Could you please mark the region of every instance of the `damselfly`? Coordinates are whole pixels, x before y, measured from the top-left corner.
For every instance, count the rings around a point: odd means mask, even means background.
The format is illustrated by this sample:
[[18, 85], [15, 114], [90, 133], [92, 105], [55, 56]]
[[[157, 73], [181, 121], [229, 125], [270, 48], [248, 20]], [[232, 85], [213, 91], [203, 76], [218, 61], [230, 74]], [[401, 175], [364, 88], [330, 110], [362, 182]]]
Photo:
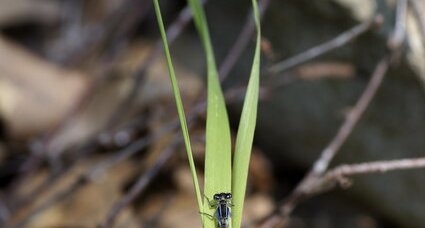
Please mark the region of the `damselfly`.
[[232, 201], [232, 194], [230, 193], [218, 193], [213, 196], [213, 200], [211, 201], [206, 197], [208, 201], [210, 207], [214, 207], [215, 208], [215, 212], [214, 216], [204, 213], [202, 213], [210, 217], [208, 218], [214, 219], [216, 220], [217, 226], [219, 228], [228, 228], [229, 226], [230, 219], [231, 215], [231, 208], [229, 207], [233, 206]]

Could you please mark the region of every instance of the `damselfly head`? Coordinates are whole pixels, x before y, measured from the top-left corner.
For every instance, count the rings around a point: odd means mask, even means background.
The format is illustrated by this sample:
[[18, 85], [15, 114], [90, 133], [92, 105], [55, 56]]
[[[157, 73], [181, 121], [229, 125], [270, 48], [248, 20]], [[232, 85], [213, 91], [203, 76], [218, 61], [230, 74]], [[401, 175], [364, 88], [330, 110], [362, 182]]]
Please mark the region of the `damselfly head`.
[[218, 193], [214, 195], [213, 198], [215, 201], [224, 200], [230, 200], [232, 198], [232, 194], [230, 193]]

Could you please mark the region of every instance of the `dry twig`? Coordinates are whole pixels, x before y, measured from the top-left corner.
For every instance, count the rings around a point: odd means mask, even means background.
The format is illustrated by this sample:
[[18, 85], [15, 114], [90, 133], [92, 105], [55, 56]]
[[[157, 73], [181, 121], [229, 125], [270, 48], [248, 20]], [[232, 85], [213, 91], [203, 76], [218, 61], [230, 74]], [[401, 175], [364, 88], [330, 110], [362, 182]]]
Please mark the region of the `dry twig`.
[[418, 0], [409, 0], [409, 9], [411, 9], [412, 10], [418, 24], [419, 30], [421, 33], [422, 38], [422, 42], [424, 45], [425, 47], [425, 16], [422, 10], [423, 9], [425, 8], [422, 3]]
[[[146, 60], [142, 63], [141, 63], [139, 68], [135, 72], [133, 76], [134, 83], [132, 85], [129, 92], [124, 99], [120, 103], [115, 110], [111, 116], [110, 120], [108, 121], [107, 128], [108, 128], [118, 121], [122, 115], [123, 110], [127, 110], [125, 108], [132, 104], [145, 78], [146, 73], [149, 67], [152, 66], [161, 55], [162, 53], [162, 41], [158, 40], [155, 45], [155, 47], [150, 53]], [[182, 9], [177, 18], [167, 29], [167, 37], [170, 44], [176, 40], [192, 19], [192, 15], [189, 6], [187, 6], [183, 9]], [[203, 0], [200, 4], [205, 4], [208, 0]]]
[[372, 19], [368, 21], [362, 23], [344, 32], [332, 39], [326, 42], [305, 51], [288, 59], [282, 61], [273, 65], [268, 68], [267, 73], [273, 75], [278, 73], [289, 69], [304, 62], [308, 61], [346, 44], [367, 31], [371, 28], [375, 26], [379, 26], [383, 23], [383, 19], [381, 15], [377, 15]]
[[406, 34], [406, 28], [407, 4], [407, 0], [398, 0], [397, 4], [396, 13], [396, 20], [395, 27], [392, 34], [389, 39], [387, 46], [391, 49], [389, 50], [394, 50], [399, 49], [402, 44], [405, 40]]
[[384, 161], [368, 162], [356, 164], [340, 165], [328, 171], [315, 181], [314, 186], [311, 187], [311, 189], [315, 189], [315, 192], [311, 193], [311, 195], [326, 191], [331, 189], [335, 187], [338, 183], [344, 188], [351, 186], [351, 181], [346, 177], [357, 175], [379, 173], [384, 173], [390, 171], [412, 169], [425, 168], [425, 157], [419, 158]]
[[[249, 42], [255, 29], [254, 19], [251, 12], [245, 24], [236, 41], [229, 51], [220, 67], [219, 71], [220, 81], [224, 81], [239, 58], [242, 53], [245, 49]], [[264, 13], [268, 8], [271, 0], [259, 0], [259, 11], [260, 19], [263, 17]]]
[[324, 180], [335, 180], [344, 177], [363, 174], [380, 173], [384, 173], [389, 171], [409, 169], [425, 168], [425, 157], [419, 157], [421, 158], [395, 160], [385, 161], [369, 162], [357, 164], [343, 165], [338, 166], [327, 172], [324, 176]]
[[[396, 23], [394, 31], [387, 44], [390, 52], [380, 60], [375, 69], [367, 86], [354, 107], [348, 114], [345, 120], [339, 129], [336, 135], [322, 152], [320, 156], [308, 173], [289, 196], [284, 203], [279, 209], [279, 215], [271, 216], [263, 225], [264, 228], [275, 227], [280, 224], [285, 223], [286, 219], [299, 202], [313, 195], [329, 189], [330, 185], [325, 179], [332, 177], [325, 175], [330, 163], [353, 130], [359, 120], [375, 95], [390, 65], [394, 59], [399, 53], [405, 38], [405, 29], [406, 4], [405, 0], [399, 0], [397, 7]], [[369, 170], [365, 169], [365, 165], [357, 166], [353, 169], [351, 169], [353, 173], [362, 171], [363, 173], [374, 172], [376, 168], [382, 168], [382, 163], [375, 163]], [[406, 163], [397, 161], [388, 167], [394, 167], [394, 164], [404, 164]], [[339, 169], [331, 175], [335, 175], [343, 170]], [[410, 168], [415, 168], [419, 166], [413, 166]], [[346, 167], [343, 169], [346, 171]]]
[[8, 219], [10, 215], [10, 210], [6, 204], [3, 199], [3, 197], [0, 197], [0, 223], [2, 223]]
[[[383, 173], [391, 171], [402, 170], [425, 168], [425, 157], [419, 157], [421, 158], [406, 159], [383, 161], [359, 163], [360, 164], [340, 165], [326, 172], [321, 178], [317, 178], [313, 183], [312, 181], [311, 189], [315, 189], [315, 191], [308, 193], [310, 195], [298, 196], [301, 198], [292, 198], [290, 202], [292, 207], [301, 200], [311, 196], [331, 189], [338, 185], [344, 188], [351, 186], [351, 181], [346, 177], [357, 175], [361, 175], [377, 173]], [[288, 214], [284, 217], [276, 215], [269, 218], [261, 227], [264, 228], [281, 227], [287, 223], [287, 217], [290, 215]], [[287, 211], [293, 208], [286, 208]]]
[[172, 155], [178, 142], [180, 142], [182, 138], [178, 138], [175, 142], [171, 143], [160, 155], [154, 164], [143, 174], [140, 177], [137, 181], [125, 195], [119, 201], [115, 203], [111, 210], [109, 212], [101, 227], [112, 227], [116, 218], [120, 214], [121, 210], [128, 206], [133, 200], [143, 192], [152, 180], [159, 172], [160, 170]]
[[[92, 94], [95, 89], [95, 85], [100, 84], [94, 80], [91, 84], [90, 88], [87, 89], [86, 93], [82, 95], [82, 99], [75, 106], [65, 117], [62, 123], [52, 130], [43, 142], [41, 148], [45, 152], [39, 151], [35, 151], [32, 156], [30, 156], [21, 168], [22, 176], [12, 185], [10, 193], [13, 193], [16, 188], [27, 179], [34, 170], [41, 165], [45, 158], [51, 138], [65, 127], [71, 118], [77, 114], [85, 105], [85, 103]], [[162, 47], [160, 41], [158, 41], [155, 49], [151, 53], [150, 57], [146, 60], [136, 72], [134, 78], [135, 82], [129, 94], [119, 106], [116, 111], [112, 116], [106, 127], [108, 130], [118, 119], [127, 105], [131, 104], [143, 80], [146, 71], [160, 55]], [[188, 7], [185, 7], [181, 12], [176, 20], [171, 25], [168, 29], [167, 32], [171, 42], [175, 40], [181, 33], [191, 19], [192, 16]], [[64, 173], [62, 170], [59, 175], [55, 174], [50, 177], [35, 190], [29, 194], [30, 198], [39, 194], [45, 190], [50, 185]], [[131, 14], [131, 17], [126, 20], [125, 27], [121, 29], [116, 36], [118, 40], [122, 40], [122, 37], [129, 32], [139, 17]], [[117, 12], [121, 13], [130, 6], [128, 1], [126, 1]], [[22, 200], [15, 205], [14, 209], [18, 209], [28, 201]], [[85, 45], [89, 45], [91, 43], [86, 41]], [[107, 70], [106, 70], [100, 75], [105, 75]], [[108, 65], [108, 70], [111, 66], [111, 64]], [[78, 153], [82, 155], [87, 153]]]
[[353, 130], [355, 126], [370, 103], [381, 83], [390, 63], [391, 58], [386, 55], [378, 64], [367, 86], [354, 107], [351, 110], [348, 114], [345, 121], [341, 126], [336, 135], [328, 145], [322, 152], [318, 160], [314, 164], [312, 168], [306, 176], [300, 183], [289, 197], [286, 203], [280, 208], [281, 212], [284, 216], [288, 216], [300, 199], [320, 191], [322, 186], [316, 186], [318, 179], [322, 178], [323, 173], [326, 171], [330, 163], [341, 147]]
[[[16, 189], [30, 177], [32, 173], [40, 167], [46, 160], [55, 161], [61, 155], [63, 151], [56, 151], [52, 152], [50, 146], [52, 139], [66, 127], [71, 121], [86, 105], [96, 90], [108, 76], [120, 54], [126, 49], [123, 47], [127, 40], [128, 35], [134, 31], [134, 26], [136, 22], [143, 18], [146, 13], [136, 12], [137, 8], [132, 1], [127, 1], [122, 3], [118, 10], [110, 15], [99, 25], [104, 36], [96, 36], [97, 41], [102, 44], [106, 42], [103, 37], [113, 36], [113, 42], [111, 50], [107, 53], [101, 56], [101, 62], [104, 66], [94, 74], [93, 78], [91, 78], [85, 91], [80, 96], [78, 100], [64, 116], [60, 122], [55, 126], [40, 140], [42, 145], [34, 151], [31, 151], [31, 156], [20, 166], [20, 175], [12, 185], [10, 192], [12, 196]], [[81, 59], [90, 52], [99, 48], [97, 42], [95, 46], [90, 40], [82, 40], [82, 46], [79, 50], [83, 56], [77, 59]], [[123, 18], [122, 24], [111, 23], [110, 21], [116, 21], [116, 17]], [[142, 1], [136, 5], [138, 6], [146, 4], [150, 1]], [[131, 12], [126, 14], [126, 9], [132, 9]], [[95, 29], [88, 33], [100, 32]], [[114, 34], [114, 30], [118, 25], [118, 31]], [[52, 153], [56, 156], [53, 159]]]
[[31, 211], [17, 224], [9, 224], [10, 227], [23, 227], [29, 222], [31, 218], [54, 205], [56, 203], [64, 199], [68, 196], [73, 193], [88, 182], [91, 182], [111, 168], [118, 164], [120, 162], [132, 156], [144, 148], [149, 145], [155, 140], [174, 129], [178, 128], [178, 121], [176, 120], [167, 125], [161, 129], [155, 135], [146, 137], [139, 139], [134, 142], [129, 146], [115, 153], [115, 156], [109, 158], [104, 160], [82, 174], [73, 182], [58, 192], [53, 195], [48, 199], [40, 205]]

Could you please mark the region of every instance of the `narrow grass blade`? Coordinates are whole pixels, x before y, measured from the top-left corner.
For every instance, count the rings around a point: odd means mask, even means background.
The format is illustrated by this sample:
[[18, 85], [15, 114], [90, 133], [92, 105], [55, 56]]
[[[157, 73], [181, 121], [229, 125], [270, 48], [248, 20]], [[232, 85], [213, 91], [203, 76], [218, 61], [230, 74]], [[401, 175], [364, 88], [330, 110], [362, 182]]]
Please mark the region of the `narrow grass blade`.
[[[212, 215], [214, 214], [214, 209], [209, 206], [207, 198], [211, 199], [214, 194], [222, 192], [231, 192], [231, 147], [230, 128], [224, 98], [220, 84], [211, 42], [204, 11], [198, 0], [188, 0], [194, 16], [194, 21], [201, 38], [204, 48], [206, 54], [207, 62], [208, 77], [207, 81], [208, 85], [206, 139], [205, 174], [205, 180], [204, 195], [206, 196], [204, 202], [204, 208], [203, 212]], [[204, 219], [204, 228], [215, 227], [214, 221], [210, 219]]]
[[233, 212], [232, 224], [234, 228], [239, 228], [241, 225], [244, 202], [249, 164], [256, 122], [259, 88], [260, 60], [260, 51], [261, 33], [260, 22], [257, 3], [256, 0], [252, 0], [253, 9], [257, 31], [255, 52], [249, 81], [243, 107], [236, 140], [235, 151], [233, 164], [232, 183], [233, 205], [234, 203]]
[[[166, 58], [169, 72], [169, 76], [171, 83], [174, 95], [180, 122], [187, 154], [188, 159], [193, 180], [194, 187], [197, 198], [198, 207], [201, 212], [203, 206], [202, 202], [202, 198], [198, 181], [196, 173], [196, 170], [193, 158], [190, 140], [186, 119], [178, 85], [176, 77], [169, 50], [168, 43], [164, 26], [159, 5], [158, 0], [154, 0], [154, 4], [159, 28], [161, 35], [164, 47], [164, 51]], [[201, 220], [203, 220], [202, 217], [201, 215]]]

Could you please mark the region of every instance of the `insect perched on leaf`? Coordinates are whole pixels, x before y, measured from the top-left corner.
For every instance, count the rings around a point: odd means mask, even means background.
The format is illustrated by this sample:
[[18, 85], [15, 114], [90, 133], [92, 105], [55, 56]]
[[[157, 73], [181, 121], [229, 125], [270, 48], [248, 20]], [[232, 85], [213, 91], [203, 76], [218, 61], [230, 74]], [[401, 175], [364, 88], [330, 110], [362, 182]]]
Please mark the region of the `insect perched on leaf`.
[[231, 214], [231, 208], [229, 207], [233, 206], [232, 201], [232, 194], [230, 193], [218, 193], [213, 196], [213, 200], [211, 201], [205, 196], [207, 198], [209, 206], [215, 208], [215, 212], [214, 216], [205, 213], [201, 213], [206, 215], [211, 219], [215, 219], [217, 223], [217, 227], [220, 228], [228, 228], [229, 226]]

